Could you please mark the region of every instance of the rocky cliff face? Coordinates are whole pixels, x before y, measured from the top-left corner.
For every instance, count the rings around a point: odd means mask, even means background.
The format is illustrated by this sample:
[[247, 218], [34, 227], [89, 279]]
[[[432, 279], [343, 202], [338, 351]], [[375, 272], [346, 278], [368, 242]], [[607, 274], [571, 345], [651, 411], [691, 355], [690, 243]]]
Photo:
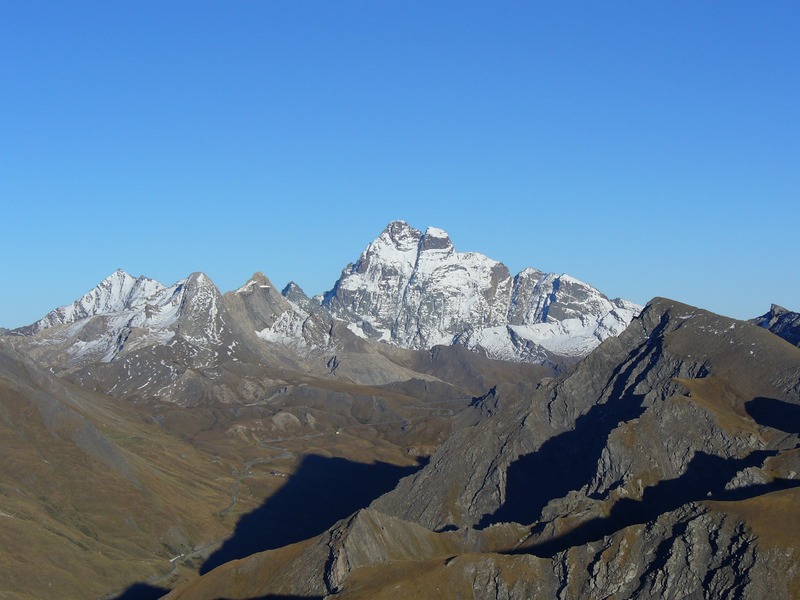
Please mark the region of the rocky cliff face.
[[794, 345], [800, 347], [800, 313], [790, 311], [773, 303], [769, 312], [751, 321], [755, 324], [765, 328]]
[[604, 339], [622, 331], [641, 307], [622, 300], [610, 300], [594, 288], [567, 275], [546, 274], [534, 269], [526, 269], [513, 277], [505, 265], [480, 254], [456, 252], [447, 232], [431, 227], [423, 233], [401, 221], [391, 223], [366, 249], [357, 262], [347, 266], [332, 290], [324, 295], [321, 304], [335, 316], [350, 323], [353, 330], [360, 335], [409, 348], [424, 349], [439, 344], [459, 344], [482, 351], [494, 358], [539, 362], [584, 356]]
[[[397, 490], [398, 511], [402, 500], [402, 516], [434, 529], [503, 521], [508, 516], [521, 523], [534, 522], [560, 489], [563, 494], [582, 491], [589, 497], [604, 498], [615, 492], [638, 498], [650, 482], [683, 477], [698, 451], [727, 459], [746, 456], [775, 442], [774, 453], [788, 449], [794, 444], [768, 427], [763, 434], [751, 413], [771, 398], [789, 411], [800, 401], [800, 356], [755, 327], [672, 302], [654, 300], [620, 337], [608, 340], [567, 375], [530, 395], [528, 403], [508, 398], [509, 408], [489, 423], [443, 445], [441, 460], [458, 462], [425, 470]], [[432, 472], [459, 473], [467, 479], [450, 505], [425, 495], [434, 489], [422, 481]], [[527, 485], [548, 489], [538, 502], [523, 499], [519, 508], [509, 496], [509, 485]], [[376, 506], [386, 510], [391, 500], [388, 496]], [[520, 481], [509, 481], [511, 464]]]
[[730, 594], [756, 598], [767, 592], [761, 578], [771, 570], [789, 569], [780, 580], [782, 598], [796, 590], [797, 569], [782, 555], [772, 548], [786, 548], [786, 538], [776, 531], [763, 531], [763, 521], [742, 519], [757, 505], [774, 506], [798, 495], [800, 399], [800, 355], [755, 327], [672, 302], [657, 300], [618, 338], [608, 340], [567, 375], [532, 394], [529, 403], [516, 403], [472, 430], [460, 432], [440, 448], [428, 467], [373, 504], [375, 508], [435, 530], [466, 527], [487, 530], [511, 522], [529, 525], [529, 534], [515, 545], [514, 553], [530, 554], [551, 560], [554, 574], [574, 592], [627, 597], [717, 597]]
[[[350, 598], [389, 597], [406, 594], [428, 598], [455, 593], [461, 597], [485, 597], [487, 588], [502, 598], [620, 597], [624, 598], [761, 597], [797, 598], [800, 593], [800, 570], [797, 565], [800, 528], [795, 512], [800, 492], [800, 352], [761, 328], [671, 301], [654, 299], [620, 337], [610, 338], [567, 374], [538, 386], [500, 385], [474, 403], [478, 424], [454, 433], [433, 455], [429, 464], [372, 504], [370, 509], [311, 541], [291, 559], [281, 558], [291, 589], [276, 580], [250, 591]], [[271, 572], [275, 555], [256, 555], [236, 567]], [[210, 582], [221, 586], [228, 574], [219, 571], [196, 583], [195, 592]], [[401, 549], [411, 539], [418, 552], [410, 557]]]

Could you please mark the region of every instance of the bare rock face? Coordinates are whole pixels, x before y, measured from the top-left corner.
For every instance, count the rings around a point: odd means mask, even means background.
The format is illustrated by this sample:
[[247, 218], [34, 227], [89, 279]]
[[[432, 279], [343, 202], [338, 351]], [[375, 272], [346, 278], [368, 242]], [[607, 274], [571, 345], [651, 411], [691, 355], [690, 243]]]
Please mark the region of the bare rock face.
[[290, 281], [281, 291], [281, 295], [294, 305], [298, 306], [307, 312], [312, 312], [318, 305], [310, 298], [307, 295], [299, 285], [292, 281]]
[[[329, 530], [291, 561], [294, 581], [310, 581], [305, 574], [323, 573], [320, 584], [301, 593], [353, 598], [410, 596], [428, 598], [450, 595], [513, 598], [621, 597], [640, 598], [797, 597], [800, 581], [797, 506], [800, 495], [800, 352], [761, 328], [664, 299], [654, 299], [622, 335], [609, 339], [569, 372], [540, 386], [500, 385], [473, 404], [482, 417], [475, 426], [456, 431], [433, 455], [429, 463], [359, 514]], [[289, 593], [286, 589], [266, 587], [258, 593]], [[253, 556], [250, 560], [268, 563], [269, 556]]]
[[[799, 360], [759, 328], [665, 300], [654, 300], [620, 337], [609, 339], [571, 372], [547, 386], [526, 392], [498, 387], [499, 405], [508, 407], [474, 430], [462, 432], [440, 448], [430, 466], [400, 485], [394, 505], [391, 493], [377, 502], [376, 507], [435, 529], [451, 525], [464, 526], [508, 520], [531, 523], [539, 519], [548, 503], [557, 499], [553, 491], [560, 488], [565, 501], [571, 491], [600, 499], [616, 493], [638, 498], [650, 482], [681, 477], [701, 455], [723, 457], [738, 471], [749, 466], [744, 457], [761, 465], [768, 455], [752, 454], [780, 441], [776, 436], [765, 439], [750, 414], [770, 397], [779, 402], [798, 402]], [[528, 498], [517, 505], [508, 498], [515, 485], [546, 488], [537, 501]], [[453, 473], [460, 483], [447, 493], [440, 473]], [[773, 454], [792, 445], [791, 440], [772, 447]], [[734, 366], [741, 363], [751, 365], [746, 371]]]
[[234, 314], [239, 322], [245, 324], [246, 328], [254, 332], [262, 330], [273, 325], [283, 313], [292, 309], [291, 305], [263, 273], [257, 272], [246, 283], [234, 292], [230, 292], [225, 295], [228, 310]]
[[608, 340], [567, 375], [529, 395], [527, 403], [515, 400], [513, 394], [498, 387], [501, 408], [504, 396], [512, 404], [473, 429], [457, 433], [437, 451], [428, 467], [401, 482], [397, 489], [373, 503], [375, 508], [436, 530], [496, 527], [507, 521], [530, 525], [530, 535], [514, 550], [562, 563], [561, 582], [580, 596], [661, 597], [758, 597], [767, 591], [755, 573], [790, 568], [780, 584], [786, 598], [797, 570], [789, 564], [797, 548], [784, 555], [772, 552], [766, 540], [757, 544], [753, 525], [738, 517], [749, 503], [774, 502], [774, 495], [788, 494], [797, 499], [796, 466], [800, 415], [800, 354], [756, 327], [669, 301], [655, 299], [620, 337]]
[[794, 345], [800, 347], [800, 313], [790, 311], [780, 306], [773, 304], [769, 312], [751, 321], [755, 324], [765, 328]]
[[456, 252], [447, 233], [432, 227], [422, 232], [401, 221], [394, 221], [365, 250], [357, 261], [345, 268], [333, 289], [324, 295], [321, 304], [337, 317], [351, 323], [354, 331], [365, 337], [389, 342], [406, 348], [425, 349], [438, 344], [458, 344], [484, 352], [494, 358], [542, 363], [584, 356], [604, 339], [620, 333], [640, 309], [637, 305], [621, 300], [610, 300], [593, 287], [567, 275], [546, 274], [534, 269], [526, 269], [513, 278], [505, 265], [480, 254]]

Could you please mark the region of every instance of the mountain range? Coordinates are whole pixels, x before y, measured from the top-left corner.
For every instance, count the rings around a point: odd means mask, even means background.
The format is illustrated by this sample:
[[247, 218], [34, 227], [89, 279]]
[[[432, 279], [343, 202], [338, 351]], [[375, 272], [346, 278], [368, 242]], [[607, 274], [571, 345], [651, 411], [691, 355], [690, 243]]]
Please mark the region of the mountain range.
[[264, 551], [220, 567], [167, 596], [171, 599], [236, 597], [395, 598], [399, 597], [536, 598], [797, 598], [800, 591], [798, 562], [800, 479], [800, 351], [766, 330], [669, 300], [654, 299], [621, 336], [607, 341], [569, 372], [528, 389], [502, 384], [473, 408], [484, 415], [476, 424], [453, 433], [435, 452], [428, 464], [366, 507], [302, 544]]
[[0, 434], [7, 455], [0, 465], [0, 536], [5, 573], [0, 575], [0, 598], [73, 597], [168, 598], [575, 598], [800, 597], [798, 485], [800, 469], [800, 315], [776, 306], [751, 322], [733, 320], [660, 297], [643, 306], [608, 296], [571, 276], [526, 269], [513, 276], [505, 265], [480, 254], [457, 252], [445, 231], [394, 221], [344, 270], [329, 292], [310, 298], [293, 282], [279, 290], [260, 272], [235, 290], [223, 293], [201, 272], [168, 286], [118, 270], [69, 306], [55, 309], [30, 326], [0, 333]]
[[310, 300], [296, 284], [290, 282], [281, 293], [259, 272], [237, 290], [223, 295], [205, 274], [196, 273], [168, 287], [144, 276], [136, 278], [119, 269], [71, 305], [57, 308], [32, 325], [12, 331], [19, 336], [48, 342], [32, 344], [45, 353], [55, 350], [68, 356], [58, 364], [73, 369], [89, 364], [114, 362], [143, 346], [187, 344], [204, 354], [236, 356], [236, 344], [258, 354], [262, 349], [252, 336], [308, 354], [335, 347], [329, 335], [331, 327], [342, 325], [357, 337], [420, 351], [438, 345], [461, 345], [491, 358], [560, 366], [586, 355], [602, 341], [621, 332], [642, 307], [622, 299], [610, 300], [595, 288], [568, 275], [546, 274], [529, 267], [513, 277], [506, 266], [479, 253], [457, 253], [445, 231], [429, 227], [424, 234], [402, 221], [394, 221], [368, 246], [356, 262], [347, 266], [331, 290]]

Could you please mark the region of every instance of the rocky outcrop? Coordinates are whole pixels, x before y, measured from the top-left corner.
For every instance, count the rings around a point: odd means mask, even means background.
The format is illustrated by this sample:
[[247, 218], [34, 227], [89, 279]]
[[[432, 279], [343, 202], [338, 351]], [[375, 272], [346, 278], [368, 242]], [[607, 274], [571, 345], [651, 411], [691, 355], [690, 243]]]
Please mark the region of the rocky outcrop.
[[765, 328], [794, 345], [800, 347], [800, 313], [790, 311], [780, 306], [773, 304], [769, 312], [751, 321], [755, 324]]

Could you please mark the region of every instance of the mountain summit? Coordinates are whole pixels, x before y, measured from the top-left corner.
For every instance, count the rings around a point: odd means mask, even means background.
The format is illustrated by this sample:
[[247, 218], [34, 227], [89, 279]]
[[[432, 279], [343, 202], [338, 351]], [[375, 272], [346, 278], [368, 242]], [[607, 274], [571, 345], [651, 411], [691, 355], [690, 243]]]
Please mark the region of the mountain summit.
[[423, 233], [403, 221], [393, 221], [369, 244], [356, 262], [348, 265], [332, 289], [323, 296], [322, 305], [336, 317], [350, 323], [351, 330], [363, 337], [388, 342], [405, 348], [424, 349], [440, 344], [460, 344], [494, 358], [537, 362], [582, 357], [607, 338], [621, 332], [642, 307], [624, 300], [611, 300], [595, 288], [566, 274], [547, 274], [529, 267], [513, 277], [504, 264], [475, 252], [457, 253], [446, 231], [431, 226]]

